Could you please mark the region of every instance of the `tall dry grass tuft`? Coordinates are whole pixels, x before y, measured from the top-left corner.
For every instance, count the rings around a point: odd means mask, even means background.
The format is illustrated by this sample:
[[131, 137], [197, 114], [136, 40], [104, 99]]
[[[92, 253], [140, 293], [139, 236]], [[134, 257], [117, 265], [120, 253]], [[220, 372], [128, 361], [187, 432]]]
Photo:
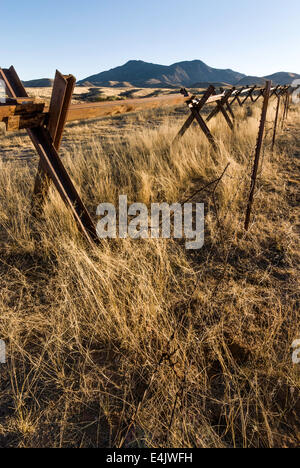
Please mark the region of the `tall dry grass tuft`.
[[[291, 344], [299, 335], [299, 222], [298, 213], [299, 153], [299, 110], [293, 108], [285, 128], [280, 134], [275, 154], [270, 153], [271, 125], [275, 110], [269, 112], [267, 133], [250, 233], [245, 234], [243, 224], [259, 118], [258, 107], [239, 111], [235, 131], [231, 133], [220, 115], [211, 125], [218, 142], [218, 150], [215, 154], [197, 127], [191, 128], [178, 145], [169, 148], [182, 120], [181, 113], [156, 111], [68, 127], [62, 152], [64, 160], [81, 195], [93, 216], [100, 202], [117, 203], [119, 195], [127, 194], [129, 202], [180, 202], [221, 175], [227, 164], [231, 164], [219, 182], [200, 192], [193, 201], [206, 203], [206, 241], [202, 251], [187, 252], [183, 243], [172, 240], [104, 241], [93, 250], [84, 243], [69, 213], [53, 189], [46, 205], [44, 219], [38, 221], [30, 217], [30, 201], [37, 160], [18, 161], [0, 158], [0, 310], [0, 336], [7, 344], [8, 363], [0, 366], [0, 447], [110, 447], [114, 446], [165, 447], [255, 447], [298, 446], [300, 441], [299, 367], [292, 364]], [[5, 135], [4, 149], [28, 154], [27, 139]]]

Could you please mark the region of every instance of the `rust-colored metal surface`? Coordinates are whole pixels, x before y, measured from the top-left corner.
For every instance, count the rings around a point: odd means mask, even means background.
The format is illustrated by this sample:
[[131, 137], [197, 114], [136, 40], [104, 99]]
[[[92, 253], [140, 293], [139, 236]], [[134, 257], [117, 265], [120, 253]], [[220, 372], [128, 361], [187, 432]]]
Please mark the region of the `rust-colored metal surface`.
[[254, 198], [255, 189], [261, 152], [263, 141], [266, 120], [271, 88], [271, 81], [268, 81], [265, 89], [264, 96], [264, 100], [263, 104], [260, 124], [257, 142], [253, 170], [251, 180], [251, 185], [249, 198], [247, 207], [245, 225], [245, 229], [247, 230], [249, 229], [251, 214]]
[[276, 137], [278, 121], [280, 107], [281, 97], [279, 94], [277, 97], [277, 100], [276, 112], [274, 126], [272, 141], [272, 147], [271, 149], [273, 153], [274, 149], [276, 141]]
[[[189, 97], [174, 94], [165, 96], [149, 98], [134, 99], [130, 99], [122, 101], [118, 101], [94, 103], [75, 104], [71, 105], [68, 112], [67, 121], [72, 121], [90, 119], [102, 117], [141, 111], [154, 108], [169, 107], [185, 104]], [[222, 100], [224, 93], [218, 95], [212, 96], [207, 100], [206, 104], [211, 104]], [[242, 96], [247, 90], [243, 89], [238, 91]], [[234, 91], [231, 96], [235, 96]]]
[[[214, 86], [210, 86], [206, 91], [200, 100], [192, 96], [186, 101], [186, 103], [190, 110], [191, 114], [186, 121], [175, 138], [173, 144], [177, 142], [179, 138], [183, 136], [191, 125], [195, 119], [196, 119], [200, 127], [207, 138], [216, 151], [216, 145], [215, 140], [208, 127], [204, 120], [200, 114], [201, 109], [207, 104], [211, 97], [215, 92]], [[188, 95], [186, 90], [181, 91], [185, 96]]]
[[[27, 128], [28, 134], [40, 158], [42, 167], [54, 184], [66, 205], [70, 208], [79, 227], [89, 243], [93, 244], [98, 241], [96, 233], [96, 229], [88, 212], [74, 186], [62, 162], [54, 145], [53, 139], [47, 127], [43, 125]], [[15, 99], [18, 97], [28, 97], [26, 91], [12, 66], [9, 70], [1, 69], [1, 76], [5, 77], [5, 83], [8, 83], [7, 91], [11, 98]]]
[[[71, 75], [63, 76], [57, 69], [53, 87], [48, 118], [46, 127], [52, 139], [54, 147], [59, 151], [67, 116], [68, 111], [71, 101], [76, 81], [75, 77]], [[32, 212], [33, 216], [39, 216], [43, 210], [43, 204], [48, 193], [51, 182], [51, 179], [48, 175], [47, 170], [44, 166], [42, 158], [40, 160], [38, 170], [35, 181], [34, 192], [32, 203]]]
[[16, 131], [22, 129], [28, 128], [34, 126], [38, 126], [43, 124], [45, 120], [45, 114], [43, 114], [44, 107], [43, 103], [39, 104], [28, 102], [21, 104], [15, 100], [11, 99], [9, 105], [0, 103], [0, 121], [5, 123], [7, 131]]
[[230, 108], [232, 114], [234, 119], [234, 116], [229, 104], [229, 99], [232, 95], [235, 90], [235, 88], [231, 89], [227, 90], [222, 98], [216, 102], [216, 106], [214, 110], [210, 113], [206, 120], [208, 122], [220, 112], [222, 113], [227, 123], [231, 130], [233, 130], [234, 126], [232, 121], [229, 116], [226, 110], [226, 105], [228, 110]]
[[246, 97], [244, 99], [241, 104], [242, 104], [242, 106], [246, 103], [249, 98], [251, 98], [252, 95], [257, 88], [256, 84], [255, 86], [254, 86], [246, 93]]

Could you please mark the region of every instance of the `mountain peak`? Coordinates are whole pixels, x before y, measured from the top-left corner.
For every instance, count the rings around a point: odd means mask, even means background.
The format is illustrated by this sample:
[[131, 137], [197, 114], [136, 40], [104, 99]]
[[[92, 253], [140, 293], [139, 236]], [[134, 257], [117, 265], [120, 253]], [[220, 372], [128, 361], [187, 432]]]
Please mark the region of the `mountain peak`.
[[134, 64], [143, 64], [147, 62], [140, 60], [130, 60], [126, 62], [124, 66]]
[[126, 86], [131, 85], [135, 87], [167, 88], [192, 87], [196, 83], [226, 83], [230, 85], [242, 84], [244, 82], [250, 85], [252, 83], [264, 83], [267, 79], [271, 79], [274, 84], [291, 84], [294, 79], [300, 78], [300, 75], [292, 73], [281, 72], [261, 78], [257, 77], [248, 77], [243, 74], [230, 69], [218, 69], [210, 67], [202, 61], [195, 59], [196, 60], [178, 62], [168, 66], [150, 63], [140, 60], [129, 60], [126, 64], [112, 69], [86, 78], [78, 83], [89, 82], [96, 86], [112, 86], [112, 82], [116, 86]]
[[86, 78], [78, 83], [89, 82], [97, 86], [110, 86], [110, 82], [119, 83], [129, 83], [136, 87], [188, 87], [197, 82], [225, 82], [231, 84], [235, 83], [246, 75], [230, 70], [219, 70], [210, 67], [200, 60], [195, 59], [191, 61], [182, 61], [169, 66], [155, 64], [139, 60], [130, 60], [123, 65], [110, 70]]

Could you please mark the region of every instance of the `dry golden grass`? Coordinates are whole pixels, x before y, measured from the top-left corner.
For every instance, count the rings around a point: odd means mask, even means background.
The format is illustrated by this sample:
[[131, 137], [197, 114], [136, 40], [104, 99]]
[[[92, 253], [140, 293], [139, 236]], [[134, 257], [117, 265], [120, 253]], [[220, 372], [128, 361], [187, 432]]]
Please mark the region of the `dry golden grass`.
[[[128, 88], [120, 87], [98, 87], [76, 86], [74, 90], [72, 102], [74, 104], [82, 103], [93, 100], [96, 101], [100, 98], [102, 100], [118, 98], [126, 99], [137, 98], [152, 97], [171, 94], [178, 91], [173, 89], [157, 88], [144, 88], [126, 87]], [[38, 101], [42, 101], [48, 103], [50, 102], [52, 91], [52, 87], [45, 87], [43, 88], [27, 88], [26, 90], [30, 97], [34, 97]], [[195, 91], [201, 92], [202, 88]]]
[[[50, 102], [52, 91], [52, 87], [45, 87], [41, 88], [41, 87], [36, 88], [32, 87], [34, 88], [26, 88], [26, 90], [29, 96], [34, 98], [38, 101], [42, 101], [48, 103]], [[89, 89], [88, 87], [82, 87], [76, 86], [74, 90], [73, 99], [72, 98], [72, 103], [76, 103], [80, 102], [81, 95], [88, 93]]]
[[[220, 176], [229, 162], [229, 168], [217, 187], [201, 192], [194, 200], [206, 204], [206, 242], [201, 252], [186, 252], [184, 243], [172, 240], [122, 241], [103, 241], [100, 247], [92, 249], [85, 245], [69, 213], [53, 189], [46, 207], [44, 220], [36, 221], [30, 217], [30, 202], [37, 159], [15, 160], [20, 156], [33, 156], [25, 136], [1, 134], [0, 173], [0, 336], [8, 345], [8, 363], [0, 367], [0, 446], [5, 447], [155, 447], [294, 447], [300, 444], [300, 367], [292, 364], [292, 343], [300, 334], [299, 301], [299, 158], [300, 154], [299, 109], [292, 109], [284, 132], [280, 132], [276, 153], [271, 155], [269, 123], [254, 207], [255, 215], [248, 235], [242, 230], [259, 118], [259, 106], [248, 111], [240, 110], [236, 132], [232, 135], [220, 117], [211, 124], [220, 148], [214, 155], [198, 128], [191, 129], [176, 148], [170, 149], [170, 144], [183, 119], [182, 110], [144, 113], [68, 126], [62, 152], [65, 163], [91, 213], [95, 214], [96, 206], [103, 201], [116, 203], [119, 194], [128, 194], [129, 202], [182, 201], [194, 191]], [[267, 121], [272, 122], [274, 113], [272, 108]]]

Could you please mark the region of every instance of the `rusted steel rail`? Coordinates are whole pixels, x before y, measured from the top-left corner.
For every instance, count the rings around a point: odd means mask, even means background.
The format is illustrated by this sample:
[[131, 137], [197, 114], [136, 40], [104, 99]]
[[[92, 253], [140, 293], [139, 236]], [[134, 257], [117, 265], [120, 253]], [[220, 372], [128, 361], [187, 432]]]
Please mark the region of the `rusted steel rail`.
[[32, 102], [26, 101], [22, 102], [19, 99], [19, 102], [10, 100], [10, 104], [0, 104], [0, 121], [5, 123], [7, 131], [14, 131], [34, 126], [38, 126], [43, 124], [47, 115], [44, 111], [45, 103], [37, 104]]
[[274, 125], [272, 141], [272, 147], [271, 149], [273, 153], [274, 149], [276, 141], [277, 130], [279, 117], [280, 107], [281, 101], [281, 97], [287, 93], [289, 88], [288, 86], [281, 88], [278, 86], [271, 94], [271, 96], [274, 95], [277, 97], [277, 102], [275, 118]]
[[[64, 106], [68, 106], [69, 99], [65, 99], [65, 93], [59, 93], [60, 89], [59, 82], [57, 79], [56, 84], [53, 89], [52, 98], [50, 107], [51, 111], [47, 115], [35, 113], [43, 116], [48, 119], [38, 123], [28, 122], [22, 127], [27, 129], [28, 134], [40, 158], [40, 165], [39, 170], [42, 170], [38, 177], [47, 178], [47, 183], [43, 180], [34, 196], [33, 200], [35, 205], [35, 199], [38, 195], [41, 204], [45, 195], [42, 188], [44, 181], [47, 188], [49, 184], [48, 179], [52, 180], [61, 197], [64, 202], [70, 209], [80, 229], [89, 243], [93, 245], [98, 242], [98, 238], [96, 234], [96, 229], [91, 218], [58, 154], [57, 149], [61, 138], [67, 110]], [[8, 69], [0, 69], [0, 76], [6, 84], [6, 89], [11, 101], [15, 101], [15, 109], [8, 109], [8, 105], [0, 105], [3, 117], [2, 118], [9, 129], [10, 120], [20, 116], [15, 114], [19, 112], [26, 117], [26, 111], [28, 104], [28, 96], [25, 89], [14, 68]], [[24, 99], [25, 103], [17, 104]], [[32, 113], [32, 108], [30, 108], [30, 117]], [[66, 81], [69, 77], [65, 77]]]
[[[201, 129], [214, 149], [216, 149], [216, 142], [206, 122], [208, 122], [221, 112], [232, 132], [234, 129], [234, 125], [235, 115], [232, 107], [236, 100], [241, 107], [246, 103], [249, 97], [254, 104], [260, 97], [264, 95], [265, 88], [258, 88], [254, 86], [251, 88], [243, 88], [239, 90], [234, 87], [225, 91], [221, 94], [215, 96], [215, 88], [210, 86], [201, 100], [195, 96], [190, 96], [186, 89], [182, 89], [181, 92], [185, 98], [191, 114], [178, 133], [173, 142], [173, 145], [175, 143], [184, 135], [195, 119], [197, 120]], [[216, 103], [216, 106], [207, 117], [205, 123], [199, 111], [207, 104], [211, 104]], [[277, 94], [282, 92], [286, 93], [288, 88], [278, 86], [270, 89], [270, 95]]]
[[[215, 102], [217, 97], [219, 98], [219, 96], [211, 96], [215, 93], [215, 88], [211, 85], [206, 91], [201, 99], [191, 98], [188, 100], [186, 102], [191, 111], [191, 115], [184, 124], [180, 130], [173, 143], [176, 143], [180, 137], [182, 137], [193, 122], [196, 119], [201, 129], [215, 150], [218, 149], [216, 145], [215, 140], [208, 127], [204, 120], [200, 114], [201, 109], [209, 102]], [[182, 94], [186, 97], [188, 94], [186, 90], [181, 90]]]
[[268, 81], [265, 89], [264, 96], [264, 100], [259, 130], [256, 148], [254, 163], [251, 181], [251, 185], [249, 198], [246, 212], [245, 231], [249, 229], [250, 220], [255, 190], [258, 171], [260, 158], [262, 147], [266, 120], [271, 89], [271, 81]]
[[[165, 96], [151, 98], [131, 99], [120, 101], [93, 103], [89, 103], [69, 105], [63, 120], [66, 122], [100, 118], [100, 117], [111, 116], [133, 112], [137, 112], [149, 109], [180, 105], [190, 103], [191, 97], [173, 94]], [[52, 110], [44, 104], [35, 104], [33, 98], [26, 97], [26, 101], [19, 100], [20, 107], [13, 105], [8, 109], [6, 104], [0, 111], [0, 120], [8, 124], [7, 129], [14, 130], [31, 127], [35, 118], [37, 123], [42, 123], [49, 118], [49, 114], [53, 115], [53, 111], [55, 108], [55, 102], [51, 100]], [[211, 96], [207, 99], [206, 104], [218, 103], [217, 108], [213, 111], [213, 115], [208, 120], [221, 111], [223, 113], [225, 108], [224, 103], [227, 107], [226, 115], [228, 111], [233, 118], [231, 106], [237, 100], [246, 95], [246, 99], [241, 104], [242, 106], [253, 92], [253, 88], [237, 90], [233, 89], [220, 94]], [[26, 108], [26, 103], [30, 106], [32, 111], [29, 116], [29, 108]], [[260, 97], [263, 90], [256, 90], [259, 91], [258, 97]], [[233, 102], [229, 102], [229, 97], [233, 98]]]
[[[47, 128], [52, 139], [54, 148], [58, 151], [60, 147], [67, 116], [73, 93], [76, 81], [75, 77], [71, 75], [65, 76], [58, 71], [57, 70], [53, 86], [53, 90], [51, 99], [47, 124]], [[40, 160], [35, 182], [33, 199], [32, 204], [32, 214], [35, 216], [39, 216], [43, 209], [43, 204], [48, 193], [51, 182], [51, 178], [48, 176], [46, 167], [44, 168], [42, 160]]]
[[[154, 108], [169, 107], [185, 104], [190, 99], [189, 96], [183, 96], [179, 94], [173, 94], [171, 95], [149, 98], [132, 99], [117, 101], [94, 103], [74, 104], [70, 106], [67, 117], [67, 121], [73, 121], [97, 118], [102, 117], [141, 111]], [[251, 88], [236, 90], [233, 87], [232, 94], [233, 99], [237, 95], [236, 99], [240, 96], [246, 95], [253, 89]], [[207, 100], [206, 104], [211, 104], [222, 100], [226, 92], [212, 96]]]

